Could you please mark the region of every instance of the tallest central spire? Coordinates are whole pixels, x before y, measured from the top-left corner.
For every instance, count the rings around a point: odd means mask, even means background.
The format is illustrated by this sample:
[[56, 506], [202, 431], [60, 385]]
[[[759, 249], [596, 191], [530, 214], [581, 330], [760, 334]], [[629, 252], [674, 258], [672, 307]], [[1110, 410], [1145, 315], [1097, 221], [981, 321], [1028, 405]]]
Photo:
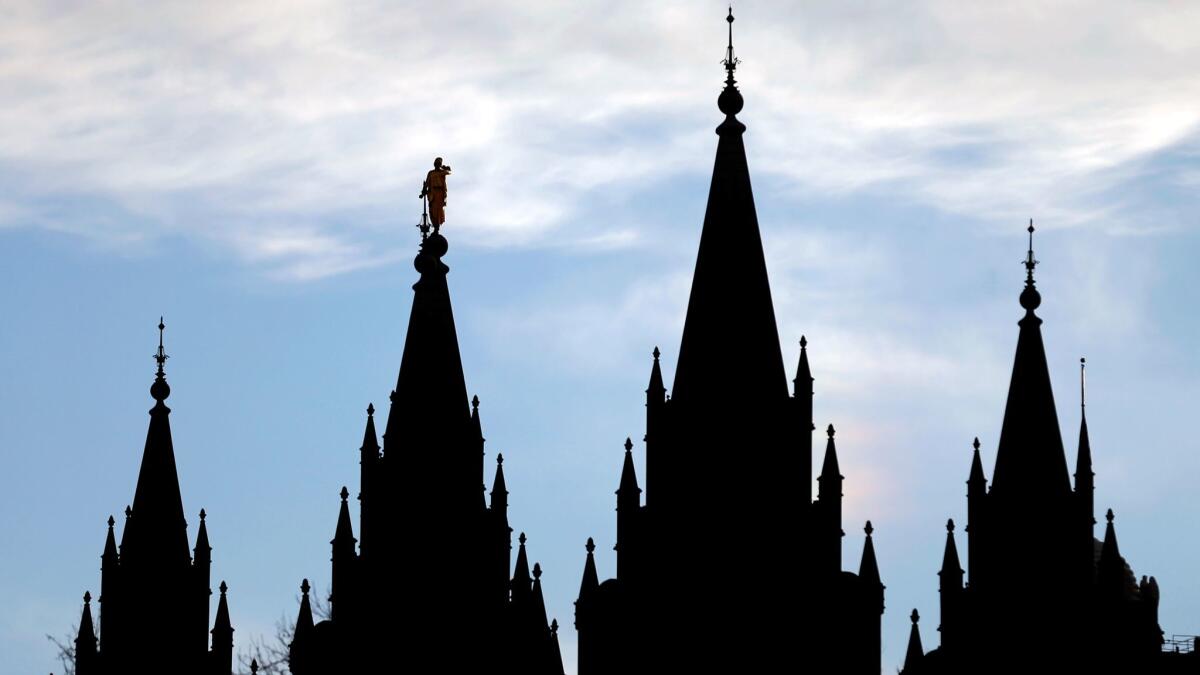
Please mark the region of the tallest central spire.
[[724, 63], [727, 76], [717, 104], [726, 117], [716, 130], [719, 139], [673, 389], [674, 400], [723, 400], [731, 391], [746, 392], [752, 397], [788, 393], [743, 139], [746, 127], [734, 117], [742, 110], [743, 100], [733, 76], [738, 63], [732, 44], [732, 12], [725, 18], [730, 27]]

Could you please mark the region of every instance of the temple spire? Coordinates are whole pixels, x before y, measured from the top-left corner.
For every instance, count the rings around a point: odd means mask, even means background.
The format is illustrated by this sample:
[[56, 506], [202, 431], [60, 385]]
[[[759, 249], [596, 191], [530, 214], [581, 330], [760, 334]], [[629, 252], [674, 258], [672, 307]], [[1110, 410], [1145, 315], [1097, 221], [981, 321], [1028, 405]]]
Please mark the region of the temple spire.
[[97, 639], [95, 634], [90, 603], [92, 597], [90, 592], [85, 592], [83, 597], [84, 603], [75, 645], [76, 672], [80, 675], [93, 675], [96, 663], [97, 649]]
[[532, 583], [526, 549], [527, 538], [524, 532], [520, 532], [518, 539], [519, 545], [517, 558], [511, 583], [511, 594], [514, 602], [520, 601], [528, 597], [532, 589], [531, 584]]
[[508, 504], [506, 482], [503, 470], [503, 455], [498, 452], [496, 460], [496, 470], [493, 485], [491, 492], [491, 502], [490, 506], [493, 511], [506, 511]]
[[903, 671], [906, 672], [918, 672], [919, 665], [923, 658], [924, 654], [919, 629], [919, 621], [920, 617], [918, 611], [914, 608], [910, 616], [912, 624]]
[[1017, 322], [1020, 328], [992, 481], [992, 493], [1027, 502], [1032, 509], [1063, 503], [1063, 497], [1072, 490], [1052, 391], [1045, 350], [1040, 328], [1042, 320], [1033, 313], [1042, 300], [1036, 288], [1033, 273], [1038, 261], [1034, 258], [1032, 245], [1033, 221], [1028, 228], [1030, 241], [1025, 264], [1027, 274], [1020, 301], [1027, 314]]
[[593, 538], [589, 537], [586, 544], [587, 555], [579, 595], [580, 598], [584, 598], [599, 587], [598, 575], [595, 563], [594, 556], [595, 544]]
[[[686, 405], [713, 406], [727, 403], [729, 392], [735, 391], [748, 408], [787, 394], [786, 379], [743, 140], [744, 125], [734, 117], [742, 110], [743, 100], [732, 76], [737, 63], [730, 44], [726, 49], [726, 84], [718, 99], [718, 107], [727, 117], [716, 129], [719, 139], [672, 392], [672, 401]], [[739, 358], [730, 358], [730, 345], [737, 345]], [[732, 13], [726, 19], [732, 23]]]
[[168, 358], [163, 343], [164, 323], [160, 316], [158, 349], [154, 356], [157, 366], [155, 379], [149, 391], [156, 402], [150, 413], [150, 420], [138, 479], [131, 511], [127, 511], [127, 522], [122, 537], [122, 563], [138, 564], [152, 560], [156, 563], [187, 565], [191, 560], [169, 420], [170, 409], [163, 403], [171, 392], [165, 378], [165, 363]]

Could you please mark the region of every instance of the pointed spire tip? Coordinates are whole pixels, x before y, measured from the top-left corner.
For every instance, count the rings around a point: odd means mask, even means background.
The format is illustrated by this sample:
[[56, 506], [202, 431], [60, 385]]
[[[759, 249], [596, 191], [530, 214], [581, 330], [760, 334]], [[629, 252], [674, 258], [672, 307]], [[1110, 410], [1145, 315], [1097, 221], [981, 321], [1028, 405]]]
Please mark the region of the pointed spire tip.
[[873, 533], [874, 529], [872, 524], [870, 520], [867, 520], [864, 529], [864, 531], [867, 537], [871, 537]]

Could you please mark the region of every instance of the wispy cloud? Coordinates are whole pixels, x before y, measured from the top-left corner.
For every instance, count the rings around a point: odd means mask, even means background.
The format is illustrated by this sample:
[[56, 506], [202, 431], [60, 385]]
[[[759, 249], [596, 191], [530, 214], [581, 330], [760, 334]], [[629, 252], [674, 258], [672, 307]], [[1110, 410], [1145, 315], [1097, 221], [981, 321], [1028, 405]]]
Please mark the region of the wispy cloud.
[[[709, 154], [724, 23], [684, 2], [559, 5], [554, 3], [444, 4], [429, 17], [375, 3], [310, 1], [286, 7], [269, 5], [10, 5], [0, 36], [0, 86], [13, 104], [0, 109], [0, 161], [14, 177], [2, 221], [37, 226], [50, 202], [85, 198], [147, 216], [128, 226], [151, 238], [167, 233], [205, 238], [214, 214], [238, 234], [218, 238], [225, 251], [280, 278], [304, 280], [378, 264], [385, 258], [354, 255], [392, 241], [416, 220], [418, 179], [434, 154], [444, 154], [456, 167], [450, 202], [451, 225], [471, 241], [490, 246], [526, 246], [561, 241], [634, 244], [581, 209], [602, 194], [616, 214]], [[1116, 189], [1141, 171], [1140, 160], [1195, 136], [1200, 74], [1195, 12], [1168, 6], [985, 6], [931, 1], [865, 10], [840, 3], [789, 9], [748, 8], [736, 25], [752, 150], [760, 172], [778, 177], [785, 196], [880, 190], [991, 224], [1034, 212], [1057, 225], [1102, 225], [1124, 211]], [[95, 229], [85, 213], [65, 212], [53, 221], [64, 230]], [[276, 274], [286, 257], [310, 271]], [[1150, 224], [1123, 216], [1122, 227], [1138, 231]], [[97, 237], [130, 233], [99, 227]]]

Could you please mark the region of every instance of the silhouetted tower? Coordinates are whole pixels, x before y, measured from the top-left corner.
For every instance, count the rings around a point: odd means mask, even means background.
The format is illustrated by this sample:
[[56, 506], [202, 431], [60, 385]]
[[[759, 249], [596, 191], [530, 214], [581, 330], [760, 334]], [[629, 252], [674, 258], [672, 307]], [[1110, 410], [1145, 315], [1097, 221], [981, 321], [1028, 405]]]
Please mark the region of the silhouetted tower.
[[831, 436], [820, 486], [819, 508], [812, 506], [813, 381], [805, 339], [792, 387], [783, 360], [743, 140], [746, 127], [736, 118], [744, 103], [736, 85], [731, 13], [730, 38], [725, 55], [726, 82], [717, 103], [725, 119], [717, 126], [718, 144], [671, 394], [667, 396], [659, 350], [655, 348], [646, 399], [645, 473], [639, 490], [631, 441], [626, 446], [617, 498], [616, 577], [599, 583], [590, 549], [575, 615], [579, 636], [579, 672], [584, 675], [678, 672], [755, 672], [798, 662], [833, 672], [878, 674], [880, 663], [878, 635], [883, 602], [873, 545], [868, 537], [859, 575], [842, 569], [842, 478]]
[[635, 557], [637, 549], [636, 535], [637, 521], [641, 507], [641, 490], [638, 485], [632, 454], [633, 445], [631, 439], [627, 438], [624, 445], [625, 453], [619, 487], [617, 491], [617, 543], [615, 547], [617, 554], [617, 577], [624, 579], [634, 573]]
[[961, 567], [954, 537], [954, 522], [951, 518], [946, 525], [947, 535], [942, 566], [939, 572], [941, 623], [939, 629], [941, 646], [953, 648], [958, 646], [958, 634], [961, 624], [960, 614], [962, 603], [964, 571]]
[[941, 598], [941, 646], [925, 655], [909, 650], [904, 672], [931, 675], [968, 672], [996, 674], [1028, 669], [1050, 672], [1175, 672], [1161, 655], [1162, 632], [1157, 623], [1157, 585], [1138, 584], [1118, 549], [1110, 511], [1104, 544], [1094, 541], [1094, 474], [1084, 406], [1083, 364], [1081, 359], [1081, 423], [1074, 489], [1070, 483], [1041, 332], [1042, 320], [1035, 313], [1042, 300], [1034, 279], [1033, 226], [1031, 221], [1025, 265], [1026, 277], [1019, 304], [1024, 308], [990, 491], [983, 471], [979, 440], [975, 440], [967, 493], [969, 583], [965, 587], [950, 520], [939, 583]]
[[821, 571], [826, 574], [835, 574], [842, 570], [841, 549], [841, 539], [845, 536], [842, 527], [842, 505], [844, 476], [841, 475], [834, 438], [835, 428], [830, 424], [827, 428], [827, 442], [821, 474], [817, 479], [819, 483], [817, 507], [817, 542], [820, 553]]
[[126, 506], [124, 527], [118, 547], [113, 517], [108, 517], [105, 544], [101, 559], [100, 640], [97, 648], [91, 617], [90, 594], [85, 595], [84, 618], [77, 641], [76, 670], [81, 675], [134, 675], [161, 671], [165, 664], [182, 675], [230, 675], [233, 633], [223, 586], [210, 641], [209, 621], [211, 550], [205, 512], [201, 510], [195, 545], [189, 552], [185, 519], [166, 401], [171, 391], [165, 376], [166, 353], [163, 343], [164, 324], [160, 319], [156, 375], [150, 391], [154, 401], [132, 506]]
[[1093, 542], [1095, 538], [1094, 497], [1095, 486], [1091, 452], [1086, 417], [1085, 358], [1080, 358], [1080, 426], [1075, 475], [1075, 496], [1077, 507], [1077, 520], [1078, 542], [1076, 542], [1077, 562], [1079, 570], [1078, 579], [1082, 586], [1089, 587], [1094, 581], [1095, 562]]
[[[547, 622], [531, 620], [533, 583], [522, 547], [515, 578], [510, 578], [511, 536], [507, 513], [508, 497], [501, 458], [498, 454], [489, 505], [484, 476], [484, 443], [478, 397], [468, 398], [447, 282], [449, 267], [442, 262], [449, 245], [442, 235], [425, 232], [414, 265], [419, 273], [397, 380], [384, 428], [382, 450], [376, 438], [375, 409], [370, 404], [360, 451], [359, 536], [356, 547], [347, 489], [343, 487], [332, 547], [331, 617], [314, 624], [310, 605], [304, 602], [297, 622], [313, 629], [298, 630], [290, 647], [290, 666], [293, 673], [368, 672], [383, 667], [431, 666], [446, 672], [508, 671], [535, 663], [537, 672], [547, 671], [555, 648]], [[428, 554], [435, 551], [437, 583], [421, 582], [431, 576]], [[401, 579], [404, 601], [396, 603], [394, 590]]]

